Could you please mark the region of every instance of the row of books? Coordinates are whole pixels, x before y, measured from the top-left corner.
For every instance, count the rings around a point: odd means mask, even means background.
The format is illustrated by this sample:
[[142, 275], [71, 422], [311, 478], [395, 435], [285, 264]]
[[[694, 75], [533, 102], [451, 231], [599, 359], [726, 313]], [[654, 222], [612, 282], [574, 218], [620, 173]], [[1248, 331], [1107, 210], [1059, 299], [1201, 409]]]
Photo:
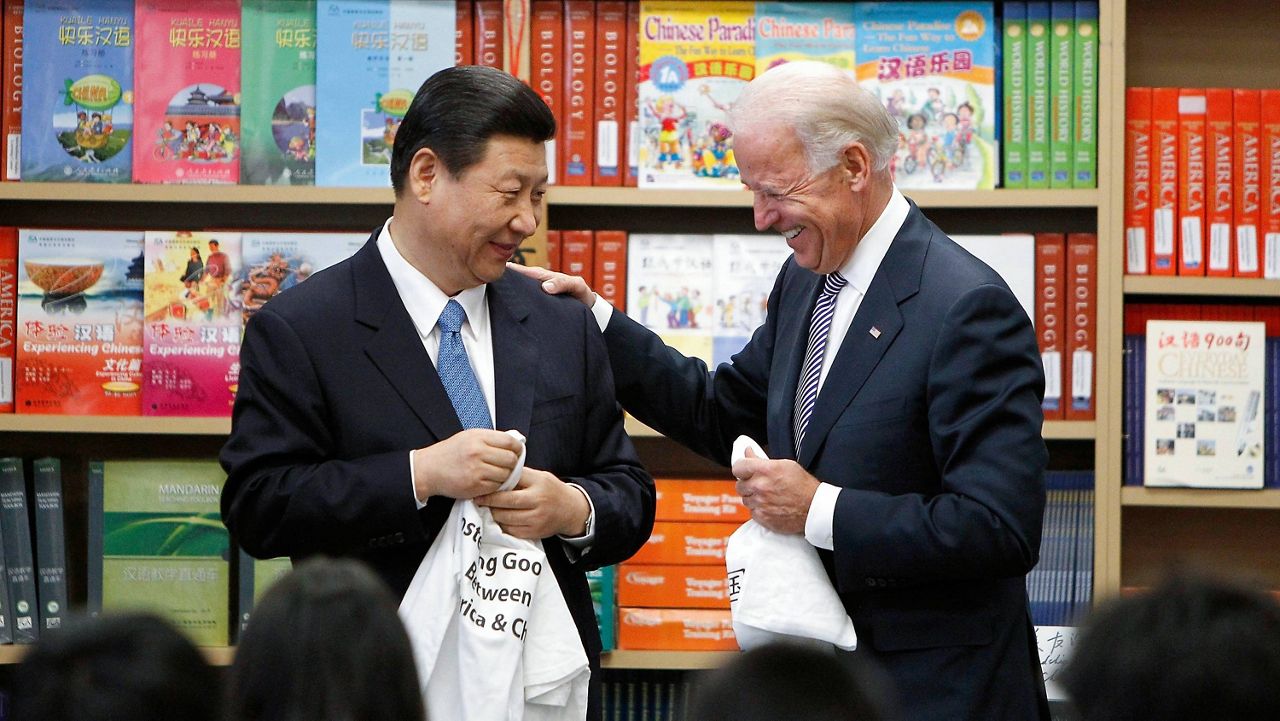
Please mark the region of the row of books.
[[1096, 233], [1038, 233], [1034, 235], [1035, 269], [1035, 311], [1033, 319], [1046, 380], [1046, 387], [1042, 406], [1046, 420], [1092, 420], [1096, 414], [1095, 392], [1098, 302], [1097, 291], [1098, 269], [1098, 246]]
[[61, 469], [59, 459], [39, 458], [26, 465], [21, 457], [0, 457], [0, 643], [33, 644], [42, 634], [59, 630], [68, 607], [66, 568], [66, 541], [64, 521]]
[[1135, 274], [1280, 278], [1280, 90], [1133, 87], [1127, 90], [1125, 114], [1125, 165], [1124, 194], [1126, 274]]
[[1126, 305], [1124, 317], [1123, 381], [1124, 385], [1123, 448], [1123, 484], [1167, 487], [1256, 489], [1280, 487], [1280, 413], [1280, 308], [1272, 305], [1169, 304], [1136, 303]]
[[1047, 495], [1038, 565], [1027, 575], [1027, 587], [1033, 623], [1037, 626], [1066, 626], [1076, 624], [1091, 605], [1094, 549], [1094, 473], [1090, 471], [1048, 471], [1045, 477]]
[[664, 671], [638, 670], [610, 670], [602, 683], [602, 708], [604, 721], [683, 721], [689, 717], [692, 685], [689, 675]]
[[[901, 188], [993, 188], [1000, 180], [1001, 124], [1007, 127], [1004, 183], [1009, 187], [1096, 187], [1097, 2], [1008, 2], [1000, 19], [992, 2], [853, 3], [635, 0], [475, 0], [210, 0], [195, 7], [180, 0], [5, 0], [5, 107], [0, 111], [7, 148], [4, 177], [9, 180], [162, 183], [314, 184], [332, 186], [387, 186], [393, 137], [419, 84], [437, 69], [468, 62], [500, 66], [527, 80], [552, 108], [561, 130], [547, 152], [552, 182], [573, 185], [740, 188], [725, 112], [749, 80], [775, 64], [804, 59], [821, 60], [846, 70], [879, 99], [899, 123], [902, 142], [891, 163]], [[446, 27], [454, 29], [453, 57], [443, 39]]]

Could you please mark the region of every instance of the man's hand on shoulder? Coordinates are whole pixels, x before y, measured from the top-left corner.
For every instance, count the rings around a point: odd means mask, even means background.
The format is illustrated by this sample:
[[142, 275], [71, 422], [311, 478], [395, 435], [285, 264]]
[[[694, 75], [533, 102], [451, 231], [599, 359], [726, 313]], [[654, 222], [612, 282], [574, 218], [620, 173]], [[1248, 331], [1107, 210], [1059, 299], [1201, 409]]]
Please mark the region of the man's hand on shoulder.
[[539, 281], [544, 291], [552, 295], [567, 294], [581, 302], [589, 308], [595, 304], [596, 295], [580, 276], [573, 276], [548, 270], [537, 266], [526, 266], [508, 262], [508, 269]]
[[426, 447], [415, 450], [412, 455], [415, 492], [420, 501], [424, 502], [431, 496], [445, 496], [457, 499], [468, 499], [494, 492], [507, 478], [517, 463], [521, 449], [520, 442], [508, 434], [494, 430], [477, 428], [464, 430], [447, 439]]
[[549, 472], [525, 467], [516, 489], [498, 492], [474, 499], [477, 505], [489, 507], [495, 522], [509, 535], [530, 540], [545, 538], [556, 535], [571, 537], [583, 535], [590, 507], [584, 494]]

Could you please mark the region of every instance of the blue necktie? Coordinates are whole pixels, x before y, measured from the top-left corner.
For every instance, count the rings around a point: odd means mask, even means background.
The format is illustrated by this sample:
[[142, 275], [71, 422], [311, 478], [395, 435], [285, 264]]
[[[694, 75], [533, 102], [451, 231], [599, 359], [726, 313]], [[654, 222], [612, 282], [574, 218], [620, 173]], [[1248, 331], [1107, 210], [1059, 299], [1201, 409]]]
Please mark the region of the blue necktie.
[[450, 299], [439, 317], [438, 324], [441, 332], [437, 366], [438, 374], [464, 429], [493, 427], [486, 401], [472, 368], [460, 335], [461, 326], [466, 319], [465, 311], [457, 301]]
[[794, 419], [793, 430], [795, 449], [798, 455], [810, 417], [813, 413], [819, 390], [819, 382], [828, 335], [835, 309], [837, 296], [847, 282], [837, 271], [826, 276], [825, 283], [813, 310], [807, 348], [803, 370], [794, 400]]

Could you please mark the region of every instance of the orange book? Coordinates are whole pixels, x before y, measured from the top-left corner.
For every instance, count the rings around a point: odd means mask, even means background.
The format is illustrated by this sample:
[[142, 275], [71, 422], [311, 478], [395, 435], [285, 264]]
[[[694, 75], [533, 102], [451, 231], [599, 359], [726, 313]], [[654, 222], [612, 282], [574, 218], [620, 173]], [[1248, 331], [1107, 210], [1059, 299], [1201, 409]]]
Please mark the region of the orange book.
[[456, 5], [455, 66], [475, 64], [475, 34], [472, 0], [457, 0]]
[[1235, 260], [1234, 269], [1236, 277], [1262, 277], [1260, 234], [1262, 198], [1262, 164], [1260, 91], [1255, 89], [1235, 89], [1233, 93], [1234, 137], [1234, 194]]
[[23, 45], [23, 22], [24, 0], [6, 0], [3, 5], [3, 99], [0, 103], [0, 134], [4, 147], [4, 162], [0, 169], [0, 180], [20, 180], [20, 150], [22, 103]]
[[593, 289], [620, 312], [625, 312], [626, 296], [627, 242], [627, 232], [618, 230], [597, 230], [595, 234]]
[[622, 167], [626, 162], [623, 156], [622, 125], [625, 115], [624, 101], [625, 97], [626, 44], [625, 39], [627, 7], [625, 1], [601, 0], [596, 6], [595, 99], [594, 109], [595, 131], [595, 154], [593, 166], [593, 184], [599, 186], [619, 186], [622, 182]]
[[1045, 420], [1064, 420], [1064, 388], [1068, 387], [1068, 370], [1063, 363], [1065, 312], [1064, 301], [1066, 266], [1065, 261], [1066, 245], [1065, 236], [1060, 233], [1036, 233], [1035, 238], [1035, 277], [1036, 309], [1035, 328], [1045, 376], [1045, 392], [1042, 404]]
[[617, 576], [617, 601], [620, 606], [659, 608], [729, 608], [726, 570], [724, 566], [665, 565], [639, 565], [627, 563], [619, 566]]
[[[564, 30], [562, 3], [555, 0], [538, 0], [532, 4], [532, 40], [534, 47], [532, 72], [533, 86], [551, 110], [556, 120], [558, 137], [563, 135], [564, 72], [563, 68], [564, 42], [563, 34]], [[559, 184], [558, 151], [558, 140], [554, 138], [546, 144], [546, 156], [549, 184]]]
[[1261, 100], [1262, 196], [1264, 201], [1261, 207], [1261, 228], [1263, 236], [1262, 270], [1263, 277], [1270, 279], [1280, 279], [1280, 90], [1269, 89], [1260, 91]]
[[561, 232], [557, 230], [548, 230], [546, 234], [546, 255], [547, 269], [554, 271], [559, 272], [562, 266], [561, 261], [562, 252], [561, 249]]
[[623, 145], [625, 156], [623, 171], [623, 184], [628, 187], [636, 187], [638, 183], [639, 153], [640, 140], [638, 117], [638, 86], [642, 80], [639, 59], [639, 2], [627, 2], [626, 37], [626, 55], [624, 101], [625, 110], [623, 127], [625, 135]]
[[718, 565], [724, 569], [724, 550], [729, 536], [739, 527], [740, 523], [700, 522], [672, 522], [655, 522], [651, 537], [642, 548], [626, 562], [634, 564], [669, 564]]
[[12, 227], [0, 227], [0, 413], [12, 413], [14, 409], [14, 375], [17, 331], [16, 322], [17, 311], [18, 243], [17, 229]]
[[1206, 169], [1205, 134], [1206, 96], [1203, 89], [1181, 88], [1178, 99], [1178, 222], [1179, 250], [1178, 275], [1205, 275], [1205, 213]]
[[1179, 123], [1178, 118], [1178, 88], [1155, 88], [1152, 92], [1152, 116], [1153, 148], [1156, 172], [1154, 177], [1152, 223], [1153, 227], [1152, 246], [1149, 266], [1151, 275], [1176, 275], [1178, 268], [1178, 153]]
[[592, 184], [594, 143], [594, 101], [595, 5], [591, 0], [565, 0], [565, 106], [560, 142], [562, 146], [560, 168], [562, 185], [587, 186]]
[[503, 4], [501, 0], [475, 0], [473, 9], [475, 54], [474, 64], [500, 68], [504, 68], [503, 43]]
[[635, 650], [737, 651], [738, 647], [733, 631], [730, 611], [717, 609], [654, 609], [621, 607], [619, 611], [618, 634], [618, 649]]
[[1136, 87], [1127, 89], [1125, 113], [1126, 120], [1124, 209], [1125, 217], [1125, 270], [1126, 274], [1143, 275], [1148, 273], [1148, 259], [1151, 253], [1152, 225], [1151, 201], [1152, 197], [1152, 92], [1151, 88]]
[[1098, 257], [1097, 236], [1092, 233], [1072, 233], [1067, 236], [1066, 256], [1067, 270], [1066, 278], [1068, 299], [1066, 311], [1068, 332], [1065, 348], [1066, 358], [1070, 365], [1070, 394], [1064, 410], [1064, 421], [1093, 420], [1095, 416], [1095, 361], [1097, 349], [1097, 261]]
[[737, 493], [735, 481], [692, 479], [669, 479], [661, 478], [655, 480], [657, 497], [655, 519], [659, 521], [695, 521], [744, 522], [750, 518], [750, 512], [746, 509]]
[[1206, 215], [1207, 243], [1206, 276], [1231, 276], [1233, 272], [1232, 231], [1233, 199], [1233, 131], [1232, 90], [1225, 88], [1206, 89], [1206, 149], [1209, 154], [1206, 178]]
[[563, 230], [561, 234], [561, 271], [570, 275], [581, 276], [589, 287], [594, 285], [594, 244], [593, 231], [587, 230]]

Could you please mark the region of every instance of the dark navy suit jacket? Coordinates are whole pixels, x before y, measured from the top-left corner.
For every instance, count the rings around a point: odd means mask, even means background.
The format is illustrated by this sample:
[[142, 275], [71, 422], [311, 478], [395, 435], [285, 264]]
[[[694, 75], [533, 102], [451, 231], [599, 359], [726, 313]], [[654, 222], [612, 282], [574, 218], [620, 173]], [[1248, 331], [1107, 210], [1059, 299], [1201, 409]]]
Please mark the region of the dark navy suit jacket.
[[[451, 498], [435, 497], [419, 512], [412, 496], [409, 451], [450, 437], [462, 429], [457, 416], [376, 247], [377, 231], [356, 255], [272, 299], [247, 323], [231, 434], [220, 459], [229, 476], [222, 497], [223, 518], [236, 541], [254, 556], [299, 558], [318, 553], [358, 557], [368, 563], [401, 596], [453, 505]], [[647, 541], [652, 528], [656, 496], [651, 476], [641, 467], [623, 427], [603, 340], [591, 312], [574, 299], [547, 296], [534, 280], [510, 272], [487, 287], [494, 354], [496, 429], [517, 429], [527, 437], [527, 465], [583, 486], [596, 512], [594, 544], [573, 562], [557, 537], [543, 539], [549, 563], [562, 590], [593, 668], [589, 718], [599, 717], [599, 637], [584, 571], [626, 560]]]
[[701, 361], [687, 359], [621, 313], [614, 313], [605, 335], [622, 405], [644, 422], [714, 460], [727, 464], [733, 440], [742, 433], [767, 442], [771, 457], [794, 459], [820, 480], [842, 487], [834, 517], [834, 552], [819, 552], [858, 632], [860, 651], [876, 658], [895, 681], [908, 718], [933, 721], [1049, 718], [1025, 587], [1025, 574], [1037, 563], [1045, 499], [1046, 448], [1041, 435], [1044, 378], [1031, 323], [1008, 287], [994, 271], [958, 246], [913, 206], [867, 290], [824, 383], [801, 448], [792, 447], [793, 402], [807, 341], [809, 320], [822, 279], [787, 260], [771, 294], [766, 322], [741, 352], [709, 376]]

